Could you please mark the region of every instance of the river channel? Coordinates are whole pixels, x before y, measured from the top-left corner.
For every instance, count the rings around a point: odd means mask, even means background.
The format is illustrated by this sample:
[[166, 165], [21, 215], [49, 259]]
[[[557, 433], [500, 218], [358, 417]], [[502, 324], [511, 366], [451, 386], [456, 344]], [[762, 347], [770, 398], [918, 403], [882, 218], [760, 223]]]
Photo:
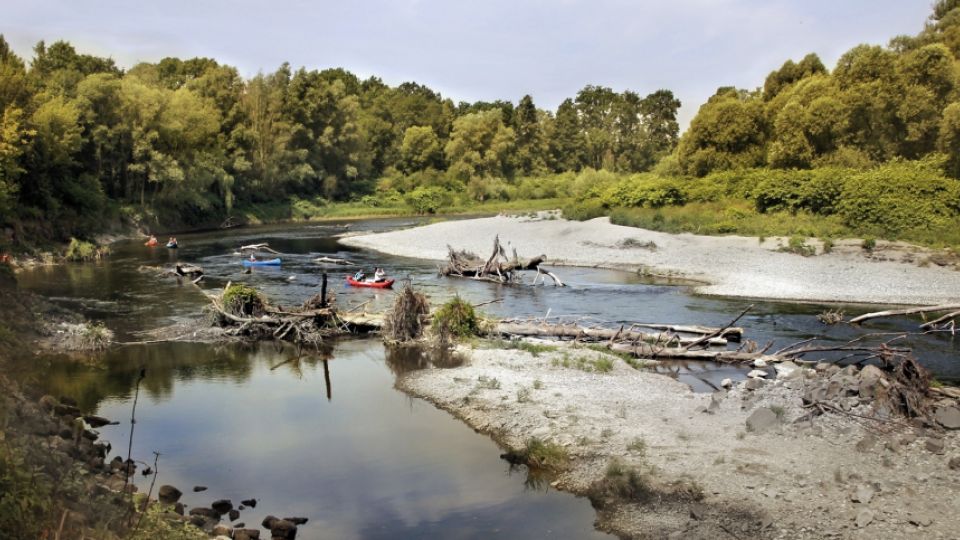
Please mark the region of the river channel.
[[[593, 529], [594, 512], [587, 500], [550, 489], [549, 479], [535, 478], [499, 459], [500, 448], [451, 416], [393, 388], [398, 375], [423, 367], [418, 360], [386, 352], [378, 340], [341, 340], [322, 352], [297, 359], [292, 348], [266, 343], [249, 346], [172, 343], [118, 347], [84, 358], [26, 357], [18, 375], [47, 392], [77, 398], [83, 410], [121, 421], [100, 431], [118, 456], [128, 440], [130, 411], [140, 368], [148, 370], [140, 388], [133, 456], [149, 463], [159, 451], [159, 482], [179, 486], [188, 505], [207, 505], [215, 499], [258, 499], [258, 507], [244, 511], [239, 520], [256, 528], [265, 515], [309, 517], [298, 538], [598, 538], [607, 536]], [[208, 301], [192, 284], [180, 285], [145, 268], [185, 261], [205, 267], [204, 288], [222, 288], [227, 281], [248, 283], [262, 290], [274, 304], [297, 305], [317, 292], [322, 268], [312, 261], [319, 256], [348, 258], [370, 269], [378, 265], [427, 293], [435, 304], [457, 293], [473, 303], [490, 302], [481, 309], [496, 317], [560, 316], [606, 323], [645, 322], [722, 325], [751, 303], [756, 306], [740, 321], [749, 339], [783, 345], [815, 336], [841, 343], [863, 332], [846, 326], [823, 326], [814, 316], [829, 306], [752, 301], [698, 296], [686, 286], [655, 281], [625, 271], [556, 267], [568, 287], [510, 287], [437, 277], [436, 262], [386, 256], [339, 245], [337, 235], [415, 225], [415, 219], [389, 219], [335, 223], [269, 226], [179, 235], [180, 249], [146, 248], [138, 241], [118, 241], [111, 256], [95, 264], [71, 264], [34, 269], [18, 275], [21, 286], [109, 326], [120, 341], [138, 341], [145, 330], [193, 319]], [[950, 336], [932, 336], [910, 342], [924, 363], [941, 379], [960, 379], [959, 344]], [[657, 368], [701, 391], [710, 391], [724, 377], [743, 377], [746, 369], [691, 361]], [[392, 304], [393, 292], [343, 287], [345, 270], [327, 267], [337, 304], [378, 312]], [[264, 241], [282, 254], [283, 266], [243, 273], [236, 246]], [[876, 331], [894, 332], [915, 329], [916, 321], [897, 317], [877, 322]], [[863, 307], [845, 306], [848, 314], [867, 310]], [[193, 485], [208, 486], [205, 492], [192, 493]], [[145, 489], [150, 479], [138, 476], [138, 484]]]

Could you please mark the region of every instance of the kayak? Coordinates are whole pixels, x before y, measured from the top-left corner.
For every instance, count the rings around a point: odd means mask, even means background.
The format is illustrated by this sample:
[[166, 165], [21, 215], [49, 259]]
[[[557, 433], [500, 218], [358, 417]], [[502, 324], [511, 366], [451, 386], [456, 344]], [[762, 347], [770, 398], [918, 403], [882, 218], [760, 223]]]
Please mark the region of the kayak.
[[347, 276], [346, 279], [349, 285], [356, 287], [361, 287], [378, 288], [382, 289], [391, 288], [395, 280], [393, 279], [388, 279], [384, 281], [377, 282], [371, 281], [359, 281], [355, 280], [352, 276]]
[[174, 243], [167, 243], [166, 246], [166, 248], [172, 249], [176, 249], [178, 248], [178, 244]]
[[258, 260], [252, 261], [248, 259], [244, 259], [242, 262], [243, 266], [281, 266], [281, 258], [275, 258], [274, 259], [264, 260]]

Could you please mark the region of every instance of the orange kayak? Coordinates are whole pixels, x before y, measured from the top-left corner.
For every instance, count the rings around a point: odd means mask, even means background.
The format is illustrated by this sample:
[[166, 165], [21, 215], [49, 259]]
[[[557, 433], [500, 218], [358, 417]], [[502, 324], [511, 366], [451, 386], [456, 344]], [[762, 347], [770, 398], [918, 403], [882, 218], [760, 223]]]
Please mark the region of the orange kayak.
[[145, 244], [143, 245], [150, 247], [154, 247], [158, 245], [158, 241], [156, 240], [152, 240], [145, 242]]

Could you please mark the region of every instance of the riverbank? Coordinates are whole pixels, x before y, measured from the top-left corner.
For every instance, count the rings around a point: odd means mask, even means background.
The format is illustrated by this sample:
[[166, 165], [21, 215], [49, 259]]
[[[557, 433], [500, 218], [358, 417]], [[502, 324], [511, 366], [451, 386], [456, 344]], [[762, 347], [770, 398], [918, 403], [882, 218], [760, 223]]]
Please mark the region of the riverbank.
[[496, 234], [508, 250], [514, 248], [523, 256], [546, 255], [550, 264], [618, 268], [705, 282], [695, 289], [701, 294], [797, 301], [925, 305], [960, 301], [960, 271], [936, 264], [936, 252], [906, 244], [878, 241], [876, 247], [867, 251], [858, 240], [837, 241], [828, 254], [824, 253], [822, 243], [809, 242], [818, 255], [804, 256], [779, 250], [789, 246], [785, 238], [758, 239], [734, 236], [703, 236], [688, 234], [671, 234], [610, 224], [608, 217], [581, 222], [562, 220], [553, 213], [541, 213], [536, 217], [496, 217], [442, 222], [404, 230], [343, 238], [341, 243], [354, 247], [371, 249], [394, 255], [427, 259], [446, 259], [448, 245], [486, 256]]
[[[459, 368], [417, 370], [399, 378], [397, 388], [429, 401], [509, 447], [521, 450], [532, 437], [559, 446], [571, 463], [552, 485], [589, 497], [598, 509], [600, 527], [628, 538], [931, 538], [950, 537], [960, 524], [953, 506], [960, 493], [951, 465], [957, 467], [958, 432], [943, 432], [933, 428], [916, 428], [898, 421], [885, 422], [832, 413], [796, 422], [810, 410], [801, 407], [804, 377], [769, 382], [749, 391], [742, 385], [712, 395], [698, 394], [666, 376], [635, 369], [613, 356], [610, 370], [570, 368], [564, 365], [589, 365], [602, 357], [597, 351], [566, 349], [535, 354], [526, 351], [460, 348], [467, 362]], [[629, 477], [632, 490], [616, 484], [621, 477]], [[570, 362], [569, 358], [586, 355], [585, 362]]]

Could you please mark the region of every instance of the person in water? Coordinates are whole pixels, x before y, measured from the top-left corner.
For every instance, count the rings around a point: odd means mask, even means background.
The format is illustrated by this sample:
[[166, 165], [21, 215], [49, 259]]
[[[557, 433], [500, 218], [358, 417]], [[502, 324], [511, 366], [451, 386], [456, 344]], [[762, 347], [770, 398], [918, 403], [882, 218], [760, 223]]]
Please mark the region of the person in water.
[[385, 281], [385, 275], [386, 277], [385, 271], [381, 268], [377, 267], [375, 271], [374, 276], [374, 281], [376, 282], [380, 282]]

